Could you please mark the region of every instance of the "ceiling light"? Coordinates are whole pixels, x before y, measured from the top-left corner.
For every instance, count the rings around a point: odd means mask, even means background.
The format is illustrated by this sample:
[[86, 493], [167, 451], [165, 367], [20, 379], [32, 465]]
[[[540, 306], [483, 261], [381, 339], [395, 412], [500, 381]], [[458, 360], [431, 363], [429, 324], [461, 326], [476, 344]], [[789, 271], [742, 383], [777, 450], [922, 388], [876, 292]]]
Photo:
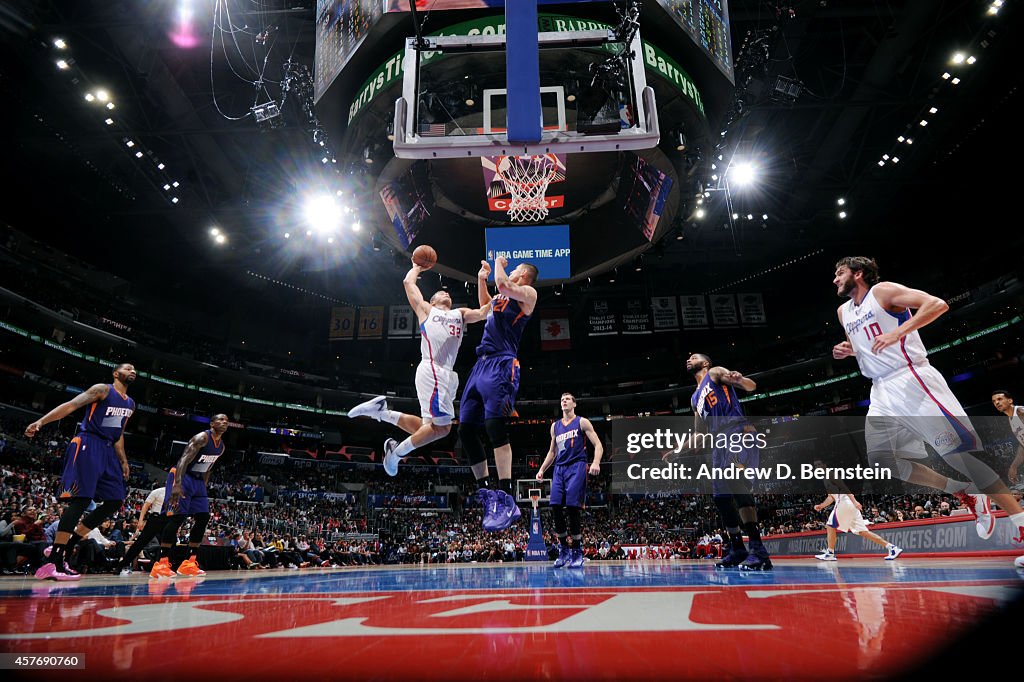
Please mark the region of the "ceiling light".
[[113, 102], [108, 102], [106, 105], [107, 110], [111, 110], [115, 109], [115, 106]]
[[137, 159], [138, 158], [142, 158], [143, 157], [143, 153], [141, 151], [137, 151], [135, 155]]
[[841, 206], [845, 205], [846, 201], [845, 198], [841, 197], [837, 199], [837, 205]]
[[924, 119], [922, 119], [919, 123], [919, 124], [921, 127], [925, 127], [928, 125], [928, 121]]
[[703, 219], [705, 216], [705, 211], [702, 207], [695, 212], [695, 217], [698, 219]]
[[225, 235], [223, 234], [219, 234], [214, 237], [216, 243], [222, 245], [226, 243], [227, 239]]
[[173, 197], [172, 196], [171, 201], [173, 204], [177, 204], [179, 200], [178, 197]]
[[131, 140], [127, 140], [126, 142], [126, 146], [130, 148], [134, 147], [135, 143]]
[[965, 60], [966, 56], [960, 52], [958, 52], [953, 55], [951, 59], [952, 63], [957, 64], [962, 64]]
[[730, 178], [739, 186], [748, 186], [755, 182], [757, 169], [753, 163], [747, 162], [743, 162], [733, 166], [730, 170]]
[[108, 118], [104, 121], [106, 125], [112, 125], [114, 122], [115, 121], [111, 118]]
[[109, 94], [106, 90], [102, 89], [96, 91], [95, 95], [98, 100], [102, 102], [106, 102], [110, 100]]
[[62, 59], [56, 61], [57, 68], [61, 70], [65, 70], [69, 68], [69, 65], [67, 61]]
[[950, 79], [951, 75], [949, 72], [945, 72], [942, 74], [942, 78], [945, 80], [946, 80]]
[[957, 85], [961, 82], [960, 78], [956, 77], [957, 78], [953, 78], [951, 82], [953, 85]]
[[974, 64], [977, 60], [974, 56], [971, 56], [967, 58], [966, 63], [970, 65]]
[[96, 99], [94, 95], [90, 92], [86, 93], [84, 97], [85, 97], [86, 101], [92, 102]]
[[210, 228], [209, 232], [212, 237], [215, 237], [221, 234], [221, 230], [217, 227], [213, 227], [211, 228]]
[[157, 164], [157, 168], [160, 170], [164, 170], [165, 166], [166, 165], [162, 163], [162, 162]]
[[931, 107], [929, 110], [929, 113], [932, 114], [936, 114], [938, 111], [939, 110], [935, 107]]
[[290, 237], [290, 233], [285, 231], [284, 236], [285, 239], [289, 239]]
[[67, 48], [67, 43], [61, 38], [54, 38], [53, 43], [54, 47], [58, 49], [63, 50]]
[[840, 211], [838, 215], [840, 219], [845, 219], [847, 216], [847, 212], [843, 211]]

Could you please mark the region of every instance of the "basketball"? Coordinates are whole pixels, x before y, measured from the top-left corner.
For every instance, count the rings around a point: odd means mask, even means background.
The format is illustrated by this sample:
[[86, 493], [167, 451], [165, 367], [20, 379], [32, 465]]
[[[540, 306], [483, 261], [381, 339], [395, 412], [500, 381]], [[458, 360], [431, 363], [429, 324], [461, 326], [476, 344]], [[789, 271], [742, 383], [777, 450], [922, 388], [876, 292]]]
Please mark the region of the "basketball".
[[434, 248], [428, 245], [419, 245], [414, 251], [412, 255], [412, 259], [415, 264], [425, 269], [430, 269], [437, 263], [437, 254]]

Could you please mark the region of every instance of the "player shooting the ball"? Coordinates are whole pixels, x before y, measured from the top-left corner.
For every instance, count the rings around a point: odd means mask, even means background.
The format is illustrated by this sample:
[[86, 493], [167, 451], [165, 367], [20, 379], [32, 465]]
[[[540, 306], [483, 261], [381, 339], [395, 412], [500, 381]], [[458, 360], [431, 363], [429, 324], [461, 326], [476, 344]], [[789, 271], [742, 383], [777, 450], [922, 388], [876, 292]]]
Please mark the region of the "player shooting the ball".
[[453, 368], [463, 338], [466, 325], [482, 321], [486, 318], [490, 305], [484, 305], [478, 309], [460, 308], [452, 311], [452, 299], [446, 290], [439, 290], [427, 302], [416, 283], [420, 273], [434, 265], [430, 258], [423, 258], [421, 250], [427, 248], [436, 262], [436, 255], [431, 247], [419, 246], [414, 254], [412, 266], [402, 282], [410, 305], [416, 313], [421, 334], [421, 361], [417, 368], [415, 382], [420, 405], [421, 416], [405, 414], [388, 408], [386, 396], [378, 396], [355, 407], [347, 413], [350, 418], [366, 417], [396, 425], [410, 435], [401, 442], [389, 437], [384, 444], [384, 469], [391, 476], [397, 475], [399, 461], [415, 449], [445, 437], [450, 431], [459, 379]]

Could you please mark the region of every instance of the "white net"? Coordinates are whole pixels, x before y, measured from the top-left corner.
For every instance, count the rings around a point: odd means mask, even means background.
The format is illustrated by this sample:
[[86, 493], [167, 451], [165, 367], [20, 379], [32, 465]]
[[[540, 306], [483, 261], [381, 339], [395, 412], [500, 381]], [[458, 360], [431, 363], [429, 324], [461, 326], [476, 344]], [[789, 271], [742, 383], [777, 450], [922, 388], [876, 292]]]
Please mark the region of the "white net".
[[509, 219], [515, 222], [539, 222], [547, 216], [546, 195], [547, 188], [557, 172], [557, 162], [553, 155], [537, 155], [539, 156], [506, 157], [508, 164], [499, 164], [498, 173], [511, 195], [508, 211]]

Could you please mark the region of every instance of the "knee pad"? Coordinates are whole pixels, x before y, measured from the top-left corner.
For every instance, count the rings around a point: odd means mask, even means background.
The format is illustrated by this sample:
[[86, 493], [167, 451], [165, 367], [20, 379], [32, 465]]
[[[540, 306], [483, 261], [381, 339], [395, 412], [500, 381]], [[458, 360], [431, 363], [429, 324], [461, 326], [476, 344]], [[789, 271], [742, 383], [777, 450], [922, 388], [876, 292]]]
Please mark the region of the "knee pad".
[[567, 530], [564, 508], [562, 505], [552, 505], [551, 509], [555, 527], [556, 533], [560, 535], [565, 535]]
[[978, 491], [984, 491], [1000, 480], [999, 475], [986, 464], [971, 453], [953, 453], [943, 456], [944, 461], [959, 472], [967, 476]]
[[903, 458], [896, 456], [893, 452], [887, 451], [868, 452], [868, 460], [870, 465], [889, 469], [900, 480], [907, 481], [912, 473], [913, 467], [911, 462]]
[[102, 523], [105, 519], [114, 515], [123, 506], [123, 500], [116, 500], [114, 501], [105, 501], [85, 516], [82, 520], [82, 524], [87, 528], [91, 530], [95, 528]]
[[166, 544], [175, 545], [179, 528], [183, 525], [186, 519], [185, 515], [174, 515], [169, 518], [161, 533], [160, 540], [161, 544]]
[[58, 522], [58, 532], [74, 533], [75, 529], [89, 505], [91, 499], [83, 497], [73, 497], [68, 503]]
[[504, 418], [485, 419], [485, 429], [489, 439], [493, 448], [498, 448], [508, 444], [510, 442]]
[[735, 505], [738, 509], [751, 508], [755, 508], [756, 504], [753, 495], [746, 493], [741, 493], [733, 496], [734, 497]]
[[194, 522], [189, 535], [189, 544], [201, 544], [204, 533], [211, 517], [210, 513], [198, 513], [194, 515]]
[[740, 521], [739, 513], [735, 503], [734, 496], [730, 494], [725, 494], [721, 495], [714, 495], [713, 498], [715, 505], [721, 517], [726, 529], [740, 527]]
[[471, 466], [486, 461], [486, 454], [480, 439], [480, 427], [476, 424], [464, 423], [460, 423], [458, 432], [462, 445], [463, 450]]

